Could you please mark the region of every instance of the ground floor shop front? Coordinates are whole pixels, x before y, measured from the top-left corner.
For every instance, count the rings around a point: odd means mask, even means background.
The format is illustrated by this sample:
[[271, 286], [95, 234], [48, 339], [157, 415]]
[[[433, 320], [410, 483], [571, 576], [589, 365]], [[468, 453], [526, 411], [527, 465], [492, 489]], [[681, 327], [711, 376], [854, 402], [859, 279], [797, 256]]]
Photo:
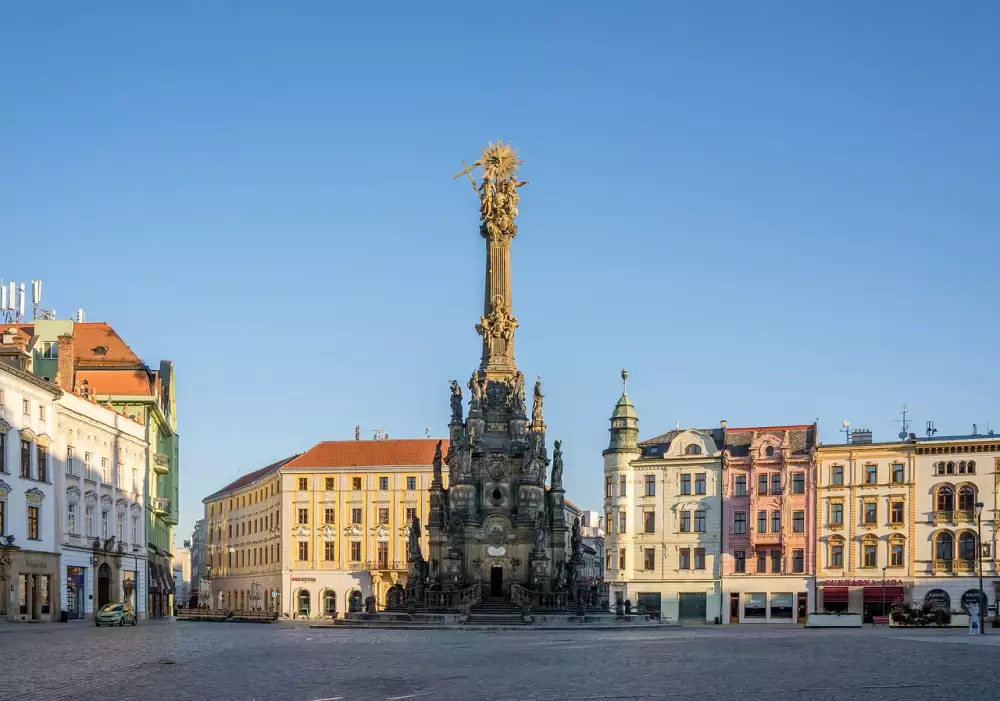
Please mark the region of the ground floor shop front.
[[61, 601], [58, 585], [59, 579], [60, 554], [35, 551], [18, 548], [2, 548], [0, 554], [0, 619], [17, 622], [60, 621]]
[[865, 623], [871, 623], [875, 617], [888, 616], [893, 606], [899, 602], [911, 602], [914, 590], [914, 582], [911, 578], [895, 579], [858, 579], [818, 579], [816, 583], [817, 611], [831, 613], [861, 613]]
[[615, 605], [617, 601], [630, 602], [632, 612], [640, 611], [656, 615], [666, 621], [713, 623], [720, 615], [720, 585], [718, 580], [639, 581], [616, 583], [609, 587], [611, 604]]
[[722, 618], [722, 623], [761, 624], [787, 624], [804, 623], [809, 612], [814, 610], [813, 578], [809, 577], [769, 577], [749, 575], [743, 577], [724, 578], [722, 584], [724, 604]]
[[[968, 604], [977, 600], [980, 586], [979, 577], [954, 577], [937, 576], [933, 577], [916, 577], [912, 592], [912, 601], [919, 604], [924, 603], [947, 609], [955, 613], [966, 612]], [[987, 618], [996, 615], [996, 603], [1000, 597], [1000, 578], [984, 576], [982, 588], [987, 600]]]
[[135, 608], [139, 619], [145, 619], [147, 602], [144, 573], [146, 569], [145, 558], [134, 554], [103, 553], [81, 548], [65, 547], [62, 554], [59, 585], [64, 597], [63, 607], [69, 620], [80, 619], [92, 620], [95, 612], [108, 603], [127, 602]]

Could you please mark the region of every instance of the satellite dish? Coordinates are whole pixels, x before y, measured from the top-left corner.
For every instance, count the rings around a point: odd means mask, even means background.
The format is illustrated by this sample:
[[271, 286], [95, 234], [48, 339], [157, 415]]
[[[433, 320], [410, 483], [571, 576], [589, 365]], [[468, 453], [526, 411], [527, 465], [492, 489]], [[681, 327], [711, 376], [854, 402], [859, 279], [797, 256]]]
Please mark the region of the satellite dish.
[[898, 435], [899, 440], [904, 440], [907, 438], [907, 434], [905, 431], [901, 431]]

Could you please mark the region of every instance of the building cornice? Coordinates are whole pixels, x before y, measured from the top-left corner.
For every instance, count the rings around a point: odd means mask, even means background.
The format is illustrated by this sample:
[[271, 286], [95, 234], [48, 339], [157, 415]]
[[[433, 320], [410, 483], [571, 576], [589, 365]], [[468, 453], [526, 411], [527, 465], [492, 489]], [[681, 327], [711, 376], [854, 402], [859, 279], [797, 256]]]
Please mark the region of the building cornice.
[[63, 394], [63, 390], [51, 383], [46, 381], [32, 373], [20, 370], [0, 362], [0, 370], [16, 378], [26, 382], [52, 394], [54, 399], [58, 399]]

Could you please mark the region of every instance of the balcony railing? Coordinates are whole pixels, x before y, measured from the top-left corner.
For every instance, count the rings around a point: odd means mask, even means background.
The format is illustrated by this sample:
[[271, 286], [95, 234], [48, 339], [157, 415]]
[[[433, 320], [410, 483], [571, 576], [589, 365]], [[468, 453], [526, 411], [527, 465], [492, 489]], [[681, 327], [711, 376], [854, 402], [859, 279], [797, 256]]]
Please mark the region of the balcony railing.
[[152, 512], [159, 514], [165, 514], [169, 513], [171, 504], [170, 500], [165, 498], [154, 498], [150, 501]]
[[956, 523], [962, 522], [967, 523], [975, 523], [976, 518], [974, 509], [965, 509], [961, 510], [956, 510], [953, 514], [953, 522]]
[[933, 513], [933, 522], [936, 524], [951, 522], [953, 519], [953, 511], [949, 510], [938, 510]]
[[954, 562], [950, 560], [933, 560], [933, 573], [952, 573], [954, 570]]
[[158, 474], [166, 474], [169, 469], [169, 457], [163, 453], [153, 453], [153, 470]]
[[393, 561], [381, 560], [365, 562], [361, 569], [373, 571], [408, 571], [409, 567], [407, 562], [403, 561]]

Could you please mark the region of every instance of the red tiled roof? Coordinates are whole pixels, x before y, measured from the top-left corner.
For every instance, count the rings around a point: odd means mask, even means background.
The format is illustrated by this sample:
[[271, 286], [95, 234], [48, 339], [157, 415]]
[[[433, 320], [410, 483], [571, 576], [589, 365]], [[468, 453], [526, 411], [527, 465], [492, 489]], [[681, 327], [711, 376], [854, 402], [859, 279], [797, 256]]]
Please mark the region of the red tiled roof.
[[[288, 468], [331, 468], [335, 467], [432, 465], [437, 439], [402, 439], [351, 441], [327, 441], [319, 443], [287, 464]], [[447, 455], [448, 441], [442, 440], [442, 453]]]
[[106, 395], [132, 395], [155, 396], [149, 375], [145, 370], [122, 369], [110, 370], [83, 370], [76, 373], [76, 389], [81, 392], [84, 387], [83, 382], [87, 382], [86, 387], [89, 394]]
[[211, 500], [221, 495], [250, 485], [282, 467], [292, 460], [299, 456], [294, 455], [242, 476], [216, 492], [204, 498], [203, 503]]
[[[86, 363], [108, 361], [126, 361], [138, 364], [142, 362], [127, 344], [107, 322], [84, 322], [74, 324], [73, 329], [75, 359], [79, 362]], [[94, 351], [98, 348], [107, 348], [106, 352], [102, 355]]]
[[768, 426], [733, 428], [727, 428], [726, 431], [730, 433], [742, 432], [763, 431], [801, 430], [805, 430], [814, 428], [815, 424], [808, 424], [806, 425], [790, 425]]

